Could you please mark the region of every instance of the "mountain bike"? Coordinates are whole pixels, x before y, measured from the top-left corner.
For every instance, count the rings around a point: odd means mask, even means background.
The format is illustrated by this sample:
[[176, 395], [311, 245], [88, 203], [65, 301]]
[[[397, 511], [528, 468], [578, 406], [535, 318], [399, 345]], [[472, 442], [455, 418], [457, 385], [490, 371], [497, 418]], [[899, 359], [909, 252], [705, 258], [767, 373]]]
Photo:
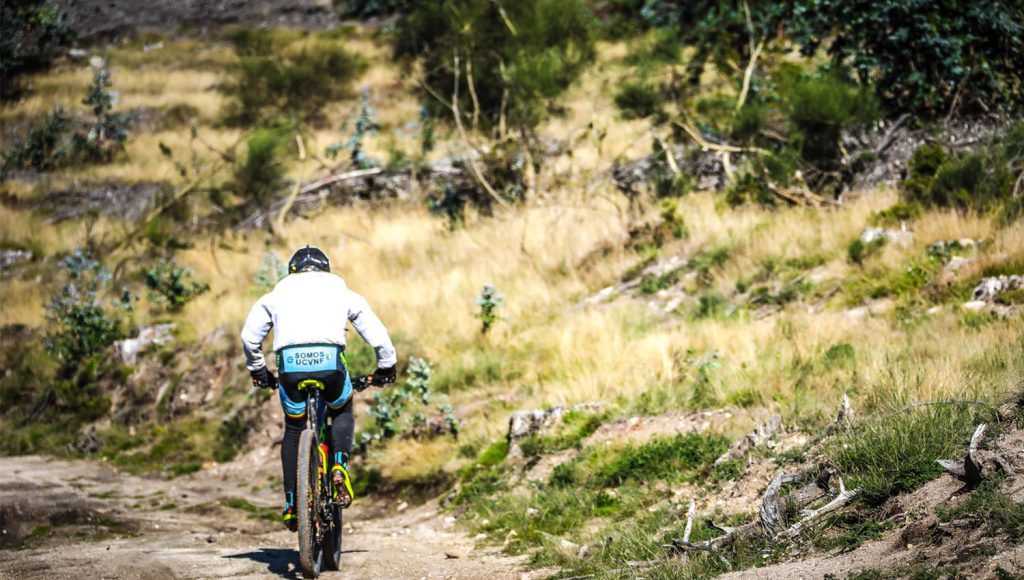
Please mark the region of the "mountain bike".
[[[335, 498], [330, 476], [332, 451], [329, 447], [327, 434], [329, 427], [326, 404], [322, 397], [323, 382], [311, 379], [300, 382], [298, 388], [307, 392], [308, 427], [300, 434], [297, 477], [296, 504], [297, 513], [300, 567], [305, 578], [316, 578], [322, 570], [339, 570], [342, 540], [342, 510]], [[361, 376], [352, 381], [353, 391], [360, 392], [372, 385], [372, 376]]]

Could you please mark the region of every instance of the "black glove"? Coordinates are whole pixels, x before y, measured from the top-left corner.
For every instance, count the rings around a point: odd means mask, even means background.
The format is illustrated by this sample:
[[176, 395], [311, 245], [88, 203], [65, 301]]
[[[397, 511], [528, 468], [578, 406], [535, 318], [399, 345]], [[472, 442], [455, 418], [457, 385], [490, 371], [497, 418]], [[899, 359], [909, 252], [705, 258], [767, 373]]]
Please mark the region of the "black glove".
[[387, 368], [379, 368], [375, 370], [372, 376], [372, 384], [379, 386], [394, 383], [397, 377], [397, 370], [395, 365]]
[[268, 389], [272, 388], [277, 384], [277, 380], [274, 374], [265, 366], [258, 369], [250, 371], [253, 386], [262, 389]]

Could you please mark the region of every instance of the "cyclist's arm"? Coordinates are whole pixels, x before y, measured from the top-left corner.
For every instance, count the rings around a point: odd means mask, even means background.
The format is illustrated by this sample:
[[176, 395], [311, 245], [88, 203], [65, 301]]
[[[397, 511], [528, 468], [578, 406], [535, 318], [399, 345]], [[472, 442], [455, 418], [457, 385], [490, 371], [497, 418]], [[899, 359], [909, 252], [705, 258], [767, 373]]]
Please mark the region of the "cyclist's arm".
[[246, 366], [251, 371], [265, 367], [266, 363], [262, 348], [262, 343], [273, 325], [272, 320], [270, 300], [269, 295], [265, 295], [258, 300], [251, 310], [243, 326], [241, 334], [241, 339], [246, 358]]
[[374, 350], [376, 354], [378, 368], [385, 369], [393, 367], [397, 364], [397, 355], [387, 330], [385, 326], [372, 310], [365, 298], [353, 291], [348, 290], [349, 314], [349, 320], [359, 334]]

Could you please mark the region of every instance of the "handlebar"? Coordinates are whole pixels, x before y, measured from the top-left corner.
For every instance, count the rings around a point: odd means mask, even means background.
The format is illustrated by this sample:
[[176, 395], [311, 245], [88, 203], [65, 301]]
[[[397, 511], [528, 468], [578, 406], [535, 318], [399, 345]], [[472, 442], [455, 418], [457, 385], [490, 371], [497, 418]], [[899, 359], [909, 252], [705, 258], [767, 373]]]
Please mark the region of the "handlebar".
[[364, 375], [354, 378], [352, 381], [353, 389], [358, 392], [361, 392], [371, 386], [375, 386], [380, 387], [384, 385], [379, 385], [373, 384], [373, 375]]

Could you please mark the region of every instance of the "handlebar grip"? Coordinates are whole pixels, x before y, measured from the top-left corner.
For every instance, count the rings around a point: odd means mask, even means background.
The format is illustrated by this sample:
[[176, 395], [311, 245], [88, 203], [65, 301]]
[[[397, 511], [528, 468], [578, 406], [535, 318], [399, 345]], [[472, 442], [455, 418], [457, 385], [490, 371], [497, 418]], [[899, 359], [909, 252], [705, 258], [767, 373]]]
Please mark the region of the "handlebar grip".
[[364, 375], [355, 378], [352, 382], [353, 388], [356, 392], [361, 392], [368, 388], [368, 387], [372, 385], [372, 375]]

